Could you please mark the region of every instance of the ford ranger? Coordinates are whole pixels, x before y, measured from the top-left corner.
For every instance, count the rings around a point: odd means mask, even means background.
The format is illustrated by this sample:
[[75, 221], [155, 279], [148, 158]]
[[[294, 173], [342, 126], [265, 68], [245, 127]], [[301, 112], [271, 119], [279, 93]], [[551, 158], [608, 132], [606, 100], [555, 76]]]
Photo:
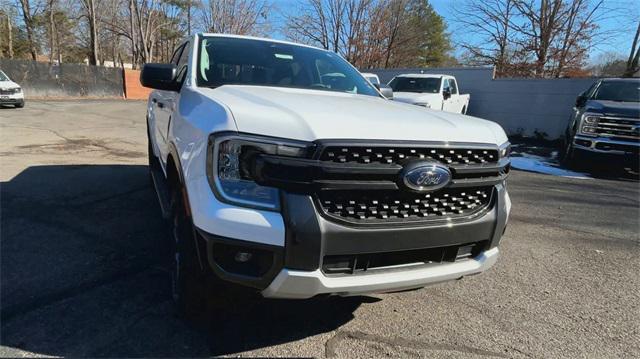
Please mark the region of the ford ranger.
[[149, 96], [147, 117], [150, 170], [163, 213], [172, 226], [173, 296], [180, 309], [197, 308], [229, 295], [228, 288], [249, 288], [269, 298], [308, 298], [320, 295], [351, 295], [408, 290], [483, 272], [497, 262], [499, 241], [506, 226], [511, 205], [505, 182], [509, 171], [509, 144], [502, 127], [492, 122], [385, 100], [372, 84], [338, 54], [316, 48], [287, 42], [229, 35], [196, 34], [180, 45], [169, 64], [145, 64], [141, 73], [142, 85], [156, 89]]
[[560, 160], [568, 167], [579, 168], [596, 157], [607, 159], [619, 159], [621, 163], [637, 170], [640, 163], [640, 79], [635, 78], [619, 79], [604, 79], [597, 81], [587, 90], [578, 96], [575, 106], [562, 140], [562, 147], [560, 153]]
[[389, 83], [394, 93], [394, 100], [433, 109], [449, 112], [466, 114], [469, 104], [470, 94], [460, 94], [458, 88], [457, 81], [454, 76], [433, 74], [403, 74], [393, 78]]

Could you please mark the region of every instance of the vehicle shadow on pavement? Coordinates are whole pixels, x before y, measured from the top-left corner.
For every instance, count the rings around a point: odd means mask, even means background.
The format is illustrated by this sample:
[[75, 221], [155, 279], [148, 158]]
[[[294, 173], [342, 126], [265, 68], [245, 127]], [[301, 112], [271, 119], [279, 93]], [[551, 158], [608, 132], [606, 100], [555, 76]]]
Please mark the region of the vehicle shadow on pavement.
[[351, 320], [354, 312], [361, 304], [376, 299], [364, 297], [342, 298], [325, 298], [301, 301], [251, 299], [218, 316], [212, 316], [204, 326], [191, 325], [176, 317], [170, 299], [170, 275], [168, 270], [167, 227], [162, 220], [156, 197], [150, 185], [147, 167], [140, 165], [54, 165], [30, 167], [8, 181], [0, 184], [1, 211], [0, 234], [0, 340], [2, 356], [24, 355], [138, 357], [221, 355], [256, 349], [289, 342], [332, 331]]

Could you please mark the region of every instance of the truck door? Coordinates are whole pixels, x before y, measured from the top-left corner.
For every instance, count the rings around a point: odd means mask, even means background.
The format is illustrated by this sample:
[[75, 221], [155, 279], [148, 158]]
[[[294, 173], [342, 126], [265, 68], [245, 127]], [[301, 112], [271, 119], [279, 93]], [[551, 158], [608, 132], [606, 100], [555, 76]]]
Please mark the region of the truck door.
[[[458, 108], [457, 100], [458, 100], [457, 86], [455, 86], [455, 82], [450, 78], [443, 78], [443, 87], [442, 91], [443, 97], [443, 103], [442, 110], [449, 112], [461, 112]], [[450, 94], [447, 99], [446, 93]]]
[[[155, 128], [156, 143], [161, 156], [162, 162], [167, 157], [169, 149], [168, 136], [169, 127], [173, 114], [176, 109], [177, 100], [180, 93], [171, 91], [160, 91], [155, 91], [152, 101], [154, 108], [154, 115], [156, 123]], [[181, 80], [186, 72], [186, 66], [189, 50], [187, 42], [176, 49], [172, 57], [171, 63], [175, 64], [177, 67], [178, 80]]]

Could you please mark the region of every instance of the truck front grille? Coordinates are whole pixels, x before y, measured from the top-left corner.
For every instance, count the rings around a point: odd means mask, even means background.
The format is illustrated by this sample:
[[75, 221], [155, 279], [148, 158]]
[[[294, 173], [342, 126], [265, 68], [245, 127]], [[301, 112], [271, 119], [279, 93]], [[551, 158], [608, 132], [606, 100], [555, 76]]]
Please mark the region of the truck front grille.
[[17, 88], [15, 88], [10, 89], [0, 89], [0, 95], [10, 95], [14, 94], [18, 92], [18, 90]]
[[324, 214], [334, 219], [355, 223], [366, 224], [437, 220], [465, 218], [474, 216], [488, 207], [491, 201], [494, 186], [485, 186], [473, 188], [447, 188], [431, 193], [415, 193], [407, 191], [368, 191], [364, 190], [354, 191], [322, 191], [317, 194], [317, 200]]
[[630, 118], [608, 117], [600, 117], [596, 127], [596, 133], [601, 136], [604, 136], [618, 138], [625, 140], [640, 140], [640, 120]]
[[498, 151], [493, 149], [462, 148], [402, 146], [331, 146], [325, 147], [320, 157], [320, 161], [326, 161], [340, 163], [377, 164], [399, 164], [413, 159], [434, 160], [444, 164], [452, 165], [481, 164], [496, 162], [498, 161]]

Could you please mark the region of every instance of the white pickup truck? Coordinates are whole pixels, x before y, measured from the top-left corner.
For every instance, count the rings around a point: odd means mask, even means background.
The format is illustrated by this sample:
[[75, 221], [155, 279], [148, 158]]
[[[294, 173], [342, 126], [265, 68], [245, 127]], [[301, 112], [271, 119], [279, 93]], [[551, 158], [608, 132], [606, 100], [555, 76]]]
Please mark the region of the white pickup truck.
[[505, 183], [510, 167], [508, 139], [497, 123], [454, 114], [430, 111], [387, 100], [355, 68], [337, 54], [317, 48], [280, 41], [228, 35], [196, 34], [177, 47], [170, 64], [145, 64], [141, 74], [142, 85], [156, 89], [150, 94], [147, 111], [149, 166], [164, 216], [170, 220], [173, 246], [173, 298], [184, 314], [195, 313], [239, 291], [230, 288], [249, 288], [267, 298], [307, 298], [319, 295], [350, 295], [407, 290], [483, 272], [497, 261], [499, 243], [507, 223], [511, 205]]
[[395, 77], [388, 83], [394, 94], [393, 100], [421, 106], [432, 109], [456, 113], [466, 114], [469, 104], [470, 94], [460, 94], [458, 85], [455, 77], [447, 75], [433, 74], [403, 74]]

